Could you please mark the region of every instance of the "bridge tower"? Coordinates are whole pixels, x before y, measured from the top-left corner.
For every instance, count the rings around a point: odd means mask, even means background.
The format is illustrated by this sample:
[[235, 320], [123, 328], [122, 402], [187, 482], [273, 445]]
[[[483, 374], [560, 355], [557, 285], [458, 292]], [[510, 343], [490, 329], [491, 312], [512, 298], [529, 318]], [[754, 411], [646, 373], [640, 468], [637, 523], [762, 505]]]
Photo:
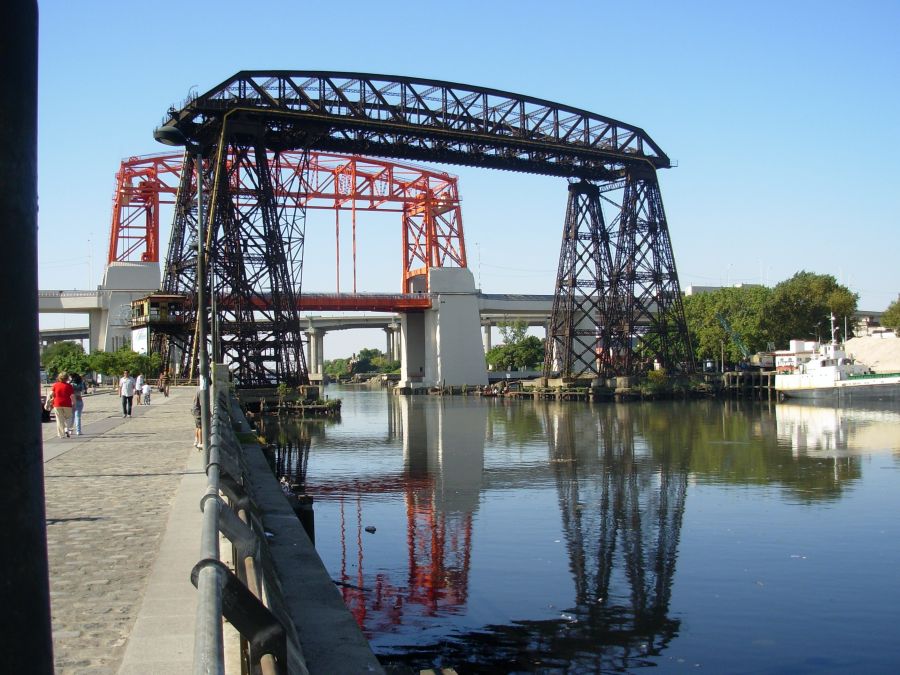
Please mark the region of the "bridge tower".
[[[202, 170], [204, 190], [208, 200], [205, 252], [209, 297], [219, 299], [213, 313], [217, 320], [212, 333], [220, 357], [229, 362], [236, 381], [243, 388], [270, 387], [278, 383], [296, 385], [308, 383], [299, 303], [305, 220], [305, 203], [283, 197], [301, 192], [299, 185], [305, 173], [305, 162], [283, 162], [280, 153], [267, 151], [260, 137], [226, 133], [225, 127], [218, 141], [207, 148]], [[186, 154], [176, 202], [176, 209], [162, 291], [193, 299], [196, 287], [197, 228], [195, 158]], [[179, 372], [190, 375], [196, 371], [197, 357], [196, 331], [160, 335], [157, 347], [167, 363], [177, 360]], [[183, 326], [196, 326], [196, 307], [186, 305]]]
[[603, 377], [636, 374], [655, 361], [667, 370], [694, 371], [693, 358], [669, 233], [655, 169], [629, 166], [620, 180], [597, 184], [583, 180], [570, 185], [544, 368], [546, 374], [556, 370], [563, 376]]

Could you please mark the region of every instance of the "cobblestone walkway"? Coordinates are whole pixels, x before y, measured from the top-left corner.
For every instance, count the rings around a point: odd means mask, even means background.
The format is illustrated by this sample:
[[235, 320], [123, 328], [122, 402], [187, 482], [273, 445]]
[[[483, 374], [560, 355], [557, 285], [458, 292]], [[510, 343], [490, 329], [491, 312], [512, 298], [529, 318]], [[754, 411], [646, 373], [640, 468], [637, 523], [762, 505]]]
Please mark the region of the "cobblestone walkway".
[[57, 440], [54, 423], [44, 424], [45, 481], [54, 653], [57, 673], [115, 673], [120, 665], [127, 640], [141, 605], [143, 593], [166, 525], [174, 494], [193, 455], [192, 388], [173, 389], [168, 400], [157, 394], [150, 407], [136, 406], [130, 419], [122, 419], [119, 396], [101, 394], [85, 398], [84, 436]]

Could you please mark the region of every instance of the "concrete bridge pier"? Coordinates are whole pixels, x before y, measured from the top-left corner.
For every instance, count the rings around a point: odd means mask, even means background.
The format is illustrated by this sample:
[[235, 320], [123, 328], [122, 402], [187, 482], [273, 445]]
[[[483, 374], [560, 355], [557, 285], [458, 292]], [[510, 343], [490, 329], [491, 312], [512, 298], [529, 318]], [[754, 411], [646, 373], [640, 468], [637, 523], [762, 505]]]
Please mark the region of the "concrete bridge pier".
[[492, 349], [491, 338], [492, 323], [489, 321], [485, 321], [482, 326], [483, 330], [483, 339], [482, 337], [484, 352], [486, 354]]
[[391, 360], [400, 362], [402, 358], [400, 324], [395, 322], [391, 324], [392, 334], [392, 343]]
[[385, 355], [388, 360], [393, 360], [396, 350], [395, 343], [398, 337], [393, 326], [388, 326], [383, 329], [386, 335], [386, 342]]
[[429, 272], [429, 287], [432, 298], [432, 308], [419, 312], [406, 312], [401, 315], [402, 362], [400, 387], [469, 386], [484, 385], [488, 383], [481, 337], [478, 298], [472, 273], [465, 268], [432, 268]]
[[324, 371], [324, 339], [325, 331], [321, 329], [312, 329], [307, 331], [308, 340], [307, 357], [307, 367], [309, 375], [322, 375]]

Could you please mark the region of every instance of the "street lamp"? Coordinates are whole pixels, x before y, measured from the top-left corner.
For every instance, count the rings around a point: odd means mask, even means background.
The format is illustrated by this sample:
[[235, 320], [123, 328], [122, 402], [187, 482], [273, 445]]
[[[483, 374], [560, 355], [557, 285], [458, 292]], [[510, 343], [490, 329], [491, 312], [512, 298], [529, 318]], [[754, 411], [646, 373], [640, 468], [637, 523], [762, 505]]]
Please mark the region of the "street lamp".
[[187, 152], [195, 155], [195, 162], [197, 170], [197, 201], [198, 205], [197, 218], [197, 334], [199, 361], [199, 377], [201, 412], [201, 435], [205, 459], [208, 465], [210, 449], [209, 441], [210, 425], [209, 370], [206, 323], [207, 317], [204, 256], [205, 242], [205, 227], [203, 205], [202, 172], [202, 149], [195, 139], [189, 139], [179, 128], [172, 126], [161, 126], [154, 131], [154, 139], [161, 143], [171, 146], [184, 146]]

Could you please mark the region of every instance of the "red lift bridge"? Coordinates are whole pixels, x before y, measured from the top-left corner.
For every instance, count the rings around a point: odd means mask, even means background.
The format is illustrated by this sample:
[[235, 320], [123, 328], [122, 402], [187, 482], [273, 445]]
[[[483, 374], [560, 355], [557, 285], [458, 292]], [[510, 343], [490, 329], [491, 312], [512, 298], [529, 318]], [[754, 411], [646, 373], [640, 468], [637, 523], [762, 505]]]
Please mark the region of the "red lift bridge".
[[[282, 166], [303, 174], [299, 189], [276, 191], [278, 201], [296, 208], [333, 210], [335, 214], [336, 264], [336, 294], [302, 294], [299, 303], [301, 310], [396, 311], [429, 307], [428, 297], [411, 293], [427, 290], [427, 271], [433, 267], [467, 267], [457, 176], [412, 165], [364, 157], [310, 152], [307, 159], [301, 152], [280, 155]], [[122, 161], [116, 179], [108, 257], [108, 262], [159, 262], [160, 206], [175, 203], [185, 159], [180, 153], [131, 157]], [[357, 214], [360, 210], [400, 213], [402, 251], [401, 294], [357, 294], [356, 277], [357, 248], [356, 244]], [[349, 212], [352, 246], [350, 253], [353, 272], [352, 294], [340, 292], [340, 252], [341, 212]]]

